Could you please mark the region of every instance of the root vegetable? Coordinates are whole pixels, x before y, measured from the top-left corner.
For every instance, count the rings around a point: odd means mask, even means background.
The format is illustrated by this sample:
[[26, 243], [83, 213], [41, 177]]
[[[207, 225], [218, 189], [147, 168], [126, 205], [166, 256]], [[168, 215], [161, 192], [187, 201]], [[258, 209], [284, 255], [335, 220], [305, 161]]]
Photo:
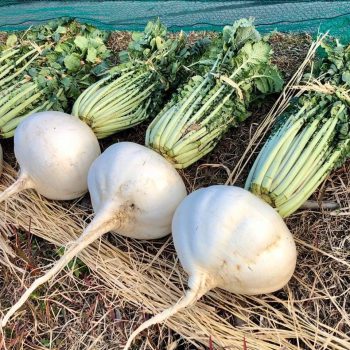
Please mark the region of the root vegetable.
[[77, 198], [87, 192], [87, 175], [92, 162], [100, 155], [100, 148], [96, 137], [89, 127], [76, 117], [60, 112], [50, 111], [32, 114], [21, 123], [16, 130], [14, 140], [14, 150], [16, 158], [20, 166], [19, 178], [16, 182], [0, 194], [0, 202], [20, 191], [31, 188], [36, 190], [40, 194], [49, 199], [60, 200], [69, 200]]
[[10, 317], [20, 308], [36, 288], [47, 281], [60, 271], [75, 256], [86, 247], [105, 233], [112, 230], [125, 236], [140, 239], [153, 239], [162, 237], [170, 233], [172, 218], [176, 208], [186, 195], [185, 186], [180, 176], [171, 164], [155, 152], [143, 146], [128, 142], [122, 142], [111, 146], [96, 159], [89, 170], [88, 179], [88, 185], [91, 196], [95, 217], [76, 241], [70, 243], [65, 253], [57, 263], [43, 276], [37, 279], [26, 291], [19, 300], [7, 313], [2, 321], [2, 326], [5, 326]]
[[218, 287], [233, 293], [248, 295], [256, 295], [275, 291], [283, 287], [290, 279], [294, 271], [296, 263], [296, 247], [292, 236], [282, 219], [274, 209], [244, 189], [230, 186], [217, 185], [195, 191], [186, 198], [176, 210], [172, 224], [172, 229], [175, 247], [181, 263], [189, 276], [188, 284], [189, 288], [184, 297], [174, 305], [145, 322], [133, 332], [124, 349], [128, 350], [135, 336], [148, 327], [165, 320], [180, 310], [194, 303], [212, 288]]

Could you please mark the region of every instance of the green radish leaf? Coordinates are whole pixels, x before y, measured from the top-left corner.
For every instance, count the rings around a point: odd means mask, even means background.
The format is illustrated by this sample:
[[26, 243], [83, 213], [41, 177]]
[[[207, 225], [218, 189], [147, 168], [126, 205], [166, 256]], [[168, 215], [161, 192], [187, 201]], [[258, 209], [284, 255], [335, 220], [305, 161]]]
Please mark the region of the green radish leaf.
[[82, 36], [77, 36], [75, 40], [74, 41], [75, 45], [81, 49], [83, 51], [88, 49], [89, 43], [88, 39], [86, 37]]
[[66, 78], [63, 78], [61, 82], [63, 85], [66, 91], [67, 90], [70, 88], [70, 87], [72, 83], [72, 78], [68, 77], [64, 77]]
[[119, 60], [121, 63], [125, 63], [129, 61], [129, 55], [128, 51], [127, 51], [123, 50], [125, 51], [120, 51], [119, 54]]
[[350, 84], [350, 71], [345, 71], [344, 73], [343, 71], [342, 78], [343, 82]]
[[96, 37], [97, 38], [90, 38], [88, 42], [89, 47], [92, 47], [97, 48], [104, 43], [102, 41], [100, 38]]
[[17, 36], [14, 34], [10, 35], [9, 35], [6, 41], [6, 45], [9, 47], [11, 47], [15, 45], [16, 45], [17, 41]]
[[62, 43], [64, 42], [57, 44], [55, 48], [55, 51], [58, 52], [69, 52], [70, 50], [70, 45], [67, 43]]
[[78, 54], [74, 53], [65, 57], [64, 62], [65, 66], [68, 70], [73, 72], [78, 70], [80, 68], [81, 64], [80, 57]]
[[161, 37], [157, 36], [155, 39], [156, 41], [157, 49], [160, 50], [163, 46], [163, 41]]
[[65, 34], [67, 32], [67, 28], [62, 26], [58, 26], [55, 32], [59, 34]]
[[106, 52], [107, 51], [107, 47], [103, 44], [101, 44], [97, 46], [96, 49], [99, 54], [102, 54]]
[[94, 63], [96, 61], [97, 55], [97, 50], [93, 47], [89, 47], [88, 49], [88, 53], [86, 59], [89, 62]]
[[31, 68], [28, 70], [28, 74], [32, 77], [34, 77], [38, 75], [38, 72], [36, 68]]
[[133, 32], [132, 35], [132, 39], [133, 41], [137, 41], [143, 38], [144, 34], [145, 33], [139, 32]]
[[54, 33], [52, 37], [54, 38], [52, 39], [56, 42], [59, 42], [60, 38], [60, 34], [58, 33]]

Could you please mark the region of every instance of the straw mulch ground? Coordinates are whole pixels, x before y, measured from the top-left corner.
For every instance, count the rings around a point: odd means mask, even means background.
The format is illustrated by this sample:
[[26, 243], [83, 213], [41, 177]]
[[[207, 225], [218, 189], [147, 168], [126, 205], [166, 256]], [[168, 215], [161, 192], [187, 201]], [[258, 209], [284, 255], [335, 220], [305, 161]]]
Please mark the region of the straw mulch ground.
[[[141, 335], [135, 343], [134, 349], [231, 349], [263, 350], [330, 349], [345, 350], [350, 348], [349, 290], [350, 274], [350, 194], [350, 163], [332, 174], [314, 197], [338, 201], [342, 209], [339, 213], [316, 211], [299, 211], [286, 221], [296, 239], [298, 250], [298, 265], [294, 276], [288, 286], [279, 292], [258, 297], [235, 296], [218, 289], [211, 291], [194, 306], [169, 319], [166, 324], [157, 325]], [[186, 276], [178, 263], [170, 237], [154, 242], [141, 242], [122, 238], [115, 234], [109, 234], [83, 252], [78, 260], [48, 285], [42, 286], [4, 330], [0, 342], [4, 349], [89, 349], [100, 350], [115, 349], [124, 344], [130, 332], [150, 315], [161, 310], [177, 300], [186, 288]], [[0, 244], [6, 240], [7, 251], [0, 253], [0, 310], [5, 310], [16, 300], [35, 277], [42, 274], [44, 268], [59, 256], [56, 249], [80, 234], [91, 213], [88, 196], [74, 203], [57, 203], [41, 198], [30, 190], [0, 205]], [[258, 125], [273, 103], [272, 97], [262, 105], [254, 116], [241, 127], [230, 132], [212, 154], [182, 173], [189, 190], [216, 183], [226, 183], [229, 173], [241, 157], [256, 131]], [[306, 36], [288, 36], [277, 34], [270, 38], [275, 50], [275, 60], [287, 76], [291, 76], [303, 59], [308, 49], [310, 39]], [[121, 140], [143, 141], [145, 125], [123, 133], [103, 143], [104, 148], [111, 142]], [[0, 191], [14, 181], [15, 171], [8, 165], [1, 180]], [[236, 183], [241, 185], [247, 171], [243, 171]], [[5, 159], [12, 164], [14, 158], [8, 153]], [[9, 141], [5, 146], [8, 151], [12, 148]]]

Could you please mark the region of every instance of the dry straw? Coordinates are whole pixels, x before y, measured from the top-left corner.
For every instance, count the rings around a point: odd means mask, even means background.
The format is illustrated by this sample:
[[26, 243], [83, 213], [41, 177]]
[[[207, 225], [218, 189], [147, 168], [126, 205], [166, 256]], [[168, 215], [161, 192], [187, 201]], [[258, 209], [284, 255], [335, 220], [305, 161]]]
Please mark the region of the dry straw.
[[[244, 349], [244, 338], [248, 350], [273, 350], [324, 349], [345, 350], [350, 348], [350, 322], [348, 313], [350, 264], [349, 233], [350, 221], [349, 210], [343, 210], [340, 215], [306, 211], [296, 214], [287, 222], [296, 238], [299, 253], [296, 273], [287, 287], [277, 293], [254, 297], [236, 296], [218, 289], [211, 291], [192, 307], [168, 319], [165, 324], [196, 346], [208, 346], [210, 336], [213, 340], [217, 349]], [[172, 305], [183, 294], [186, 287], [186, 277], [178, 262], [170, 238], [162, 242], [143, 242], [125, 239], [114, 234], [109, 234], [83, 251], [79, 256], [82, 260], [109, 290], [110, 295], [119, 298], [123, 304], [138, 310], [134, 322], [128, 322], [128, 333], [143, 321], [143, 312], [155, 314]], [[11, 226], [29, 228], [31, 233], [60, 246], [66, 245], [80, 235], [85, 225], [87, 212], [76, 204], [67, 207], [57, 202], [47, 200], [29, 190], [0, 204], [0, 232], [5, 236], [0, 242], [2, 249], [1, 263], [10, 264], [7, 256], [14, 253], [5, 243], [6, 234]], [[348, 189], [350, 170], [344, 168], [334, 173], [321, 193], [325, 199], [335, 198], [342, 208], [350, 208], [350, 198]], [[233, 182], [264, 135], [281, 108], [277, 103], [253, 138], [249, 149], [244, 155], [241, 162], [230, 176], [228, 182]], [[1, 180], [0, 191], [14, 181], [15, 171], [7, 164]], [[279, 101], [285, 107], [292, 94], [287, 88]], [[307, 57], [309, 61], [317, 47], [313, 45]], [[302, 67], [290, 86], [295, 85], [302, 72]], [[14, 273], [21, 275], [25, 282], [27, 277], [14, 269]]]

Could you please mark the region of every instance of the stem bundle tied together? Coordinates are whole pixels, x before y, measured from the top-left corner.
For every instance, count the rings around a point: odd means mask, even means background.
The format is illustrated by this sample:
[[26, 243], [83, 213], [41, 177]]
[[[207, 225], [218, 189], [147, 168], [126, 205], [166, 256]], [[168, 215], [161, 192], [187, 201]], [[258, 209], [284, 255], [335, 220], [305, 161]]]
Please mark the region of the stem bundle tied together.
[[276, 208], [283, 218], [288, 216], [302, 206], [317, 188], [328, 176], [332, 170], [342, 165], [350, 154], [350, 115], [349, 76], [345, 71], [350, 61], [350, 48], [344, 48], [338, 41], [334, 44], [324, 41], [322, 45], [328, 56], [321, 61], [319, 71], [304, 75], [307, 82], [291, 87], [304, 93], [301, 97], [292, 103], [288, 110], [279, 117], [271, 134], [254, 163], [246, 182], [246, 188], [262, 198]]
[[176, 39], [171, 38], [163, 24], [159, 20], [155, 22], [149, 22], [142, 34], [135, 34], [127, 52], [121, 52], [122, 64], [112, 69], [105, 79], [91, 86], [83, 92], [74, 105], [72, 114], [84, 120], [92, 129], [98, 138], [103, 138], [125, 129], [135, 126], [158, 112], [164, 102], [165, 92], [171, 88], [175, 88], [180, 82], [185, 71], [185, 65], [198, 56], [205, 50], [209, 42], [202, 41], [197, 43], [190, 49], [187, 44], [185, 35], [181, 32]]
[[153, 121], [147, 130], [145, 143], [171, 161], [176, 168], [185, 168], [201, 158], [213, 149], [227, 130], [246, 119], [250, 115], [248, 108], [252, 101], [272, 92], [280, 91], [282, 87], [282, 80], [277, 70], [270, 62], [272, 52], [268, 43], [262, 39], [252, 24], [252, 20], [241, 20], [236, 22], [231, 26], [226, 26], [223, 31], [222, 46], [220, 53], [213, 59], [210, 68], [204, 69], [204, 73], [191, 78], [178, 91]]

